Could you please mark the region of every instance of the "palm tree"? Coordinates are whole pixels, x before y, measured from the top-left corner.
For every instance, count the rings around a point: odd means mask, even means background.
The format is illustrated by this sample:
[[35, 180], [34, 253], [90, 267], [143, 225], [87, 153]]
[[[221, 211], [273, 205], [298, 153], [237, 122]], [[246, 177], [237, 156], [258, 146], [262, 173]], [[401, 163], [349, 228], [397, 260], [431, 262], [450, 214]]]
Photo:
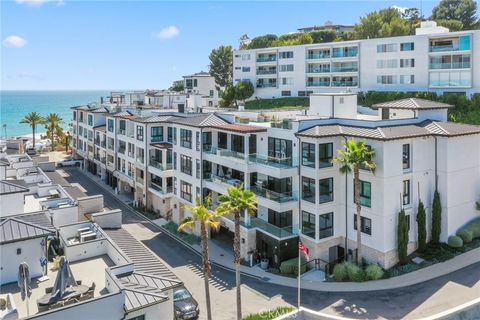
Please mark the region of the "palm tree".
[[220, 215], [233, 214], [234, 216], [235, 229], [234, 238], [234, 256], [236, 279], [236, 286], [237, 320], [242, 320], [241, 304], [240, 261], [241, 261], [240, 252], [240, 224], [241, 214], [245, 212], [251, 215], [255, 213], [257, 206], [257, 202], [255, 194], [252, 191], [244, 189], [243, 184], [239, 187], [228, 187], [226, 195], [222, 195], [218, 197], [219, 204], [215, 211]]
[[200, 228], [202, 248], [203, 271], [207, 309], [207, 319], [212, 320], [211, 310], [211, 306], [209, 286], [209, 277], [211, 270], [208, 251], [208, 229], [218, 230], [220, 228], [219, 217], [218, 213], [210, 211], [209, 208], [211, 204], [211, 197], [210, 195], [205, 198], [203, 205], [200, 200], [197, 198], [195, 206], [191, 205], [185, 205], [184, 208], [190, 212], [193, 216], [183, 220], [179, 227], [179, 231], [187, 228], [191, 228], [195, 227], [196, 223], [200, 222]]
[[374, 172], [376, 165], [373, 159], [376, 153], [368, 146], [366, 146], [364, 141], [356, 141], [352, 139], [344, 142], [344, 150], [338, 150], [338, 156], [332, 161], [340, 163], [340, 172], [347, 174], [353, 171], [354, 177], [354, 202], [356, 205], [357, 217], [356, 215], [357, 235], [357, 264], [360, 264], [361, 260], [361, 214], [360, 191], [360, 168], [364, 168], [373, 172]]
[[51, 139], [51, 143], [52, 151], [55, 150], [55, 139], [58, 138], [59, 130], [60, 132], [61, 128], [60, 124], [62, 123], [63, 119], [56, 113], [49, 113], [45, 119], [45, 123], [47, 130], [47, 134], [50, 138]]
[[33, 148], [35, 148], [35, 140], [36, 126], [40, 124], [44, 124], [45, 120], [39, 113], [35, 112], [30, 112], [19, 122], [22, 124], [29, 124], [32, 128], [33, 144]]

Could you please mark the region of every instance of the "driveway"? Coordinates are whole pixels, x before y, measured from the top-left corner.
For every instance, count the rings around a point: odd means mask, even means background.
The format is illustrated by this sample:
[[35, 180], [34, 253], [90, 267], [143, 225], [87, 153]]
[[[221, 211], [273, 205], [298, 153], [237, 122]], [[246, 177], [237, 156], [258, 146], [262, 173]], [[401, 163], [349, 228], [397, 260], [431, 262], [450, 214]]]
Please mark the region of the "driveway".
[[[480, 296], [480, 262], [439, 278], [415, 285], [398, 289], [371, 292], [333, 293], [302, 290], [302, 306], [315, 310], [346, 317], [362, 319], [420, 319], [426, 316], [435, 314], [467, 302]], [[201, 268], [201, 257], [140, 217], [127, 206], [105, 191], [75, 168], [68, 168], [62, 175], [70, 183], [77, 183], [82, 186], [87, 195], [103, 194], [106, 206], [110, 208], [117, 208], [123, 211], [123, 227], [160, 257], [179, 277], [201, 305], [205, 306], [203, 282]], [[242, 302], [244, 315], [267, 310], [284, 305], [297, 305], [297, 290], [293, 288], [271, 284], [253, 277], [242, 276]], [[235, 319], [235, 277], [233, 272], [213, 265], [210, 283], [212, 300], [213, 319]], [[204, 307], [200, 318], [205, 319]]]

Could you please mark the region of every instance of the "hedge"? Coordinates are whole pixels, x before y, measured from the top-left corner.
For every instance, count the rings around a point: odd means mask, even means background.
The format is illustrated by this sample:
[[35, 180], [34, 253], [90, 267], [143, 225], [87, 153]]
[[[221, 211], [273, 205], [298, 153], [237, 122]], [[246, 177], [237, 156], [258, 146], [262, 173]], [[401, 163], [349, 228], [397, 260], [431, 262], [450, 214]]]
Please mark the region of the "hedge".
[[463, 243], [470, 243], [472, 241], [473, 237], [473, 233], [469, 230], [459, 230], [456, 235], [462, 239], [463, 241]]
[[[298, 258], [294, 258], [292, 259], [283, 261], [280, 265], [279, 269], [281, 274], [288, 274], [297, 276], [298, 274]], [[303, 273], [306, 271], [307, 267], [303, 262], [304, 262], [302, 258], [302, 262], [301, 271]]]
[[368, 280], [378, 280], [384, 277], [384, 273], [383, 269], [380, 266], [373, 264], [369, 265], [368, 265], [365, 270], [365, 279]]
[[309, 97], [289, 97], [285, 98], [265, 99], [256, 99], [245, 102], [245, 110], [260, 110], [265, 109], [263, 110], [274, 109], [290, 109], [294, 108], [297, 109], [302, 108], [307, 108], [309, 105]]
[[458, 236], [450, 236], [448, 239], [448, 246], [452, 248], [459, 248], [463, 247], [463, 239]]

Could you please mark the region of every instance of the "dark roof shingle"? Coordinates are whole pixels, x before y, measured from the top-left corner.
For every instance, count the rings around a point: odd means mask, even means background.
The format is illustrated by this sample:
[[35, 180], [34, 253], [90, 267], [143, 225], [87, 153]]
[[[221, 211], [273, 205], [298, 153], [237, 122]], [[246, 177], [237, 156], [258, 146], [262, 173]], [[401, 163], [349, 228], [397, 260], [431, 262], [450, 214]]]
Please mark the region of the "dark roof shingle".
[[0, 181], [0, 195], [3, 195], [16, 193], [27, 192], [29, 189], [23, 186], [3, 180], [4, 181]]
[[371, 107], [376, 108], [386, 108], [397, 109], [418, 110], [441, 109], [449, 108], [454, 106], [448, 104], [429, 100], [417, 98], [408, 98], [404, 99], [375, 104]]
[[10, 243], [13, 242], [41, 237], [54, 233], [54, 230], [31, 223], [19, 219], [13, 218], [7, 218], [0, 222], [0, 244]]

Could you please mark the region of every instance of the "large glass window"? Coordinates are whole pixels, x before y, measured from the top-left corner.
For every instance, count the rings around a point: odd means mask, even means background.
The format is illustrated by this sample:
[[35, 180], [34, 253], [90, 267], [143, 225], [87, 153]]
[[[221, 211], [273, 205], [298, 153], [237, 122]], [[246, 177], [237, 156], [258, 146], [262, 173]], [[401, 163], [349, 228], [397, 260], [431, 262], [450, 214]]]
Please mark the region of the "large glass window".
[[281, 228], [292, 226], [292, 210], [287, 211], [283, 212], [278, 212], [271, 209], [268, 209], [268, 221], [269, 223]]
[[126, 121], [124, 120], [120, 120], [119, 123], [119, 134], [125, 135], [126, 133]]
[[315, 215], [311, 213], [304, 211], [302, 211], [302, 234], [311, 238], [315, 239], [315, 228], [316, 230], [315, 223]]
[[168, 127], [167, 132], [167, 140], [169, 143], [176, 144], [176, 128], [172, 127]]
[[334, 197], [333, 186], [333, 178], [328, 178], [326, 179], [320, 179], [319, 182], [319, 202], [320, 204], [333, 201]]
[[222, 132], [218, 132], [218, 148], [221, 149], [227, 149], [227, 133]]
[[302, 199], [312, 203], [315, 203], [315, 180], [307, 177], [302, 177]]
[[319, 215], [319, 239], [321, 239], [333, 236], [334, 232], [333, 225], [333, 212], [330, 213]]
[[212, 146], [212, 133], [210, 132], [203, 132], [202, 134], [202, 138], [203, 150], [206, 151], [210, 151]]
[[137, 125], [136, 128], [136, 132], [137, 140], [142, 141], [143, 141], [144, 134], [144, 130], [143, 126], [141, 126]]
[[182, 181], [181, 180], [180, 187], [180, 194], [181, 198], [190, 202], [192, 202], [192, 185], [189, 183]]
[[243, 136], [237, 135], [232, 134], [231, 137], [232, 138], [231, 149], [232, 151], [240, 153], [244, 153], [245, 147], [245, 139]]
[[108, 131], [110, 132], [114, 132], [114, 120], [112, 119], [108, 119], [107, 122]]
[[181, 172], [186, 173], [184, 174], [192, 175], [192, 158], [184, 155], [182, 155], [180, 156], [181, 164], [180, 162], [181, 168]]
[[315, 168], [315, 144], [303, 142], [302, 145], [302, 165], [305, 166]]
[[405, 43], [401, 43], [400, 46], [400, 51], [413, 51], [414, 49], [414, 43], [412, 42], [409, 42]]
[[319, 144], [319, 168], [323, 168], [332, 166], [333, 154], [333, 143], [325, 143], [323, 144]]
[[162, 142], [163, 140], [163, 127], [159, 126], [161, 127], [152, 127], [151, 130], [151, 142]]
[[[361, 221], [361, 232], [365, 233], [366, 234], [371, 235], [371, 231], [372, 225], [371, 219], [362, 216], [360, 217]], [[357, 230], [357, 216], [358, 215], [354, 214], [354, 230]]]
[[269, 160], [287, 164], [290, 165], [292, 164], [292, 141], [283, 139], [269, 137], [268, 142], [268, 152]]
[[409, 169], [410, 167], [410, 144], [403, 144], [402, 149], [402, 157], [403, 169]]
[[[371, 183], [369, 182], [364, 181], [360, 181], [360, 203], [362, 206], [371, 207]], [[355, 200], [355, 196], [354, 194], [354, 198]]]
[[192, 147], [192, 131], [190, 130], [184, 129], [180, 129], [181, 141], [180, 143], [182, 147], [189, 148], [191, 149]]
[[87, 117], [87, 119], [88, 123], [86, 123], [90, 126], [93, 126], [93, 115], [90, 115], [90, 113]]
[[404, 180], [403, 183], [403, 198], [402, 196], [403, 201], [403, 205], [409, 205], [411, 201], [410, 192], [410, 180]]

